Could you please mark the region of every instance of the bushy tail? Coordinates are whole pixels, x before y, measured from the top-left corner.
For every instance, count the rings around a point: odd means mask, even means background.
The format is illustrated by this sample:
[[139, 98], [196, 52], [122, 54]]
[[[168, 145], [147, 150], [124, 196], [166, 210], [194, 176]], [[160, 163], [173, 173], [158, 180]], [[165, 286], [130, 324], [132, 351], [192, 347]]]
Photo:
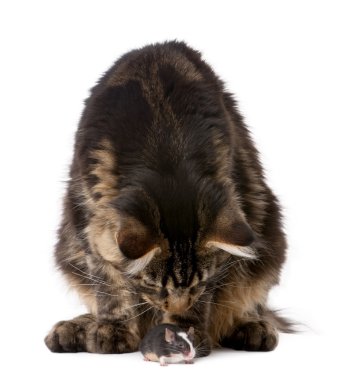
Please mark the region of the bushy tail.
[[299, 323], [296, 322], [279, 315], [279, 310], [268, 310], [268, 316], [270, 320], [277, 328], [280, 332], [287, 333], [295, 333], [299, 332], [298, 325], [299, 327]]

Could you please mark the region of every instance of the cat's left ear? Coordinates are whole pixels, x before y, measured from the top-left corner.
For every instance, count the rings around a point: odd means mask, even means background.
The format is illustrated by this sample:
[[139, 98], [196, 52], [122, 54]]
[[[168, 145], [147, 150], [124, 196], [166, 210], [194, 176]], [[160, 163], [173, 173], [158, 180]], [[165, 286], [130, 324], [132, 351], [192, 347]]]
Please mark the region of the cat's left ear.
[[119, 230], [116, 235], [116, 241], [120, 250], [125, 257], [131, 260], [136, 260], [141, 258], [146, 255], [146, 257], [156, 252], [159, 248], [156, 240], [150, 230], [137, 220], [133, 218], [126, 218], [121, 221], [121, 226]]
[[246, 221], [237, 221], [231, 224], [226, 223], [221, 220], [214, 226], [205, 245], [209, 248], [214, 247], [221, 249], [233, 255], [252, 259], [256, 257], [255, 249], [253, 249], [252, 244], [255, 240], [255, 236], [251, 228]]

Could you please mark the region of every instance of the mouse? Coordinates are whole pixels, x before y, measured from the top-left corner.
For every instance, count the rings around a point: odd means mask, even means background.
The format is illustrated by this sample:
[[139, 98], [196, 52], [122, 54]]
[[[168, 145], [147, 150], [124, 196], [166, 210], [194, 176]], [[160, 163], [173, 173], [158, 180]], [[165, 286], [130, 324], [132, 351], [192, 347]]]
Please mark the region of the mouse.
[[149, 330], [141, 342], [139, 348], [143, 355], [145, 361], [154, 361], [159, 362], [161, 366], [165, 366], [171, 363], [178, 363], [183, 361], [187, 364], [192, 364], [196, 353], [193, 343], [194, 339], [194, 328], [192, 327], [186, 332], [176, 325], [165, 323], [156, 326]]

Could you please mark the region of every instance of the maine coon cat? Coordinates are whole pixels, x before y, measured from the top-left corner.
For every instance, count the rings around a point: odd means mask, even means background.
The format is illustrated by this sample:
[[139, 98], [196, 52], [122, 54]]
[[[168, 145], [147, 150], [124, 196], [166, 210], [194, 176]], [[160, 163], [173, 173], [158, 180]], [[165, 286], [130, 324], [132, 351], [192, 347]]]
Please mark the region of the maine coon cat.
[[92, 90], [79, 124], [64, 209], [55, 256], [59, 268], [84, 301], [90, 313], [55, 324], [45, 341], [50, 350], [56, 352], [70, 352], [123, 353], [137, 350], [141, 339], [150, 328], [160, 323], [173, 323], [185, 329], [195, 327], [195, 343], [199, 356], [208, 355], [213, 347], [224, 346], [242, 350], [265, 351], [275, 349], [278, 339], [278, 330], [288, 331], [289, 324], [267, 307], [268, 291], [278, 282], [286, 247], [277, 199], [266, 183], [256, 149], [231, 94], [224, 90], [223, 84], [197, 52], [180, 42], [167, 42], [132, 51], [122, 57], [109, 69]]

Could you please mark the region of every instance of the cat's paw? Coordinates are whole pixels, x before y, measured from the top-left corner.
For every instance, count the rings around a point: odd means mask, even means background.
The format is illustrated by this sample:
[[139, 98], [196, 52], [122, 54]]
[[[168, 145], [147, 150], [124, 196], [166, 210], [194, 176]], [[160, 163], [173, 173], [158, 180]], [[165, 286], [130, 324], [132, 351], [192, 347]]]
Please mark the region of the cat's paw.
[[87, 336], [87, 351], [91, 352], [108, 354], [113, 353], [124, 353], [137, 351], [139, 344], [139, 337], [134, 333], [129, 331], [128, 326], [124, 326], [119, 323], [99, 322], [94, 324], [89, 330]]
[[256, 351], [269, 351], [274, 350], [278, 343], [278, 333], [276, 329], [270, 323], [262, 321], [251, 321], [237, 326], [233, 333], [228, 337], [224, 339], [221, 343], [223, 346], [232, 348], [237, 350]]
[[53, 352], [57, 352], [61, 353], [66, 352], [76, 352], [85, 351], [85, 333], [84, 326], [78, 324], [73, 321], [61, 321], [56, 324], [51, 330], [45, 339], [45, 343], [49, 349]]
[[139, 337], [129, 330], [128, 326], [119, 322], [96, 322], [95, 317], [90, 314], [86, 314], [73, 319], [73, 320], [58, 322], [51, 330], [45, 339], [46, 346], [53, 352], [77, 352], [84, 351], [98, 353], [119, 353], [136, 351], [139, 344]]

